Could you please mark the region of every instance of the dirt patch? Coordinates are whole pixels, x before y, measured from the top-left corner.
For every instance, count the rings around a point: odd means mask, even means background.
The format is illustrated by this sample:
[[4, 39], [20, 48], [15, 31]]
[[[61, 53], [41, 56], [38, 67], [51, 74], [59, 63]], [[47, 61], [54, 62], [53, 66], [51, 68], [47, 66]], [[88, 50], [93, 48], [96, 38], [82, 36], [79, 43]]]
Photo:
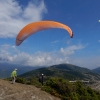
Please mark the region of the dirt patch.
[[44, 91], [41, 90], [41, 89], [31, 85], [27, 85], [18, 83], [13, 84], [12, 85], [10, 81], [7, 81], [0, 79], [0, 100], [60, 100], [62, 99], [53, 96], [49, 94]]

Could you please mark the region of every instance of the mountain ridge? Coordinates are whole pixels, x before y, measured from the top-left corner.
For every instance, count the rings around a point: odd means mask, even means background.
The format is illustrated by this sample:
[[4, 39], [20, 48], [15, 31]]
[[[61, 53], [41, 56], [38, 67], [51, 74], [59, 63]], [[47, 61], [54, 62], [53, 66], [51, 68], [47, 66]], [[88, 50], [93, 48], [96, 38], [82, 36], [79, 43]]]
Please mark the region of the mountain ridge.
[[38, 75], [43, 73], [46, 77], [61, 77], [65, 78], [69, 80], [81, 80], [79, 79], [83, 80], [81, 79], [85, 80], [89, 80], [93, 81], [98, 80], [100, 79], [100, 76], [96, 73], [95, 73], [90, 70], [86, 68], [84, 68], [77, 66], [69, 64], [57, 64], [59, 65], [55, 65], [48, 67], [41, 68], [34, 70], [30, 71], [21, 75], [18, 76], [20, 77], [27, 78], [38, 77]]
[[98, 68], [92, 69], [93, 72], [100, 74], [100, 67], [96, 67]]

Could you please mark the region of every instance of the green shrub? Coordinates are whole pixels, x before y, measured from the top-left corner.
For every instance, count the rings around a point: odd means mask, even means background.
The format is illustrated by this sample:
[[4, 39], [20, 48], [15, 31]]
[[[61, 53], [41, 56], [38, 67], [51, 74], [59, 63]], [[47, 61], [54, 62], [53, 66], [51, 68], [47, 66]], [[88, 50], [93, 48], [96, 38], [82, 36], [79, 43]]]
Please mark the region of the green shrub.
[[31, 78], [29, 84], [31, 85], [35, 85], [37, 87], [41, 87], [42, 85], [41, 84], [36, 77], [32, 77], [34, 78]]
[[86, 87], [80, 82], [73, 83], [73, 84], [64, 79], [60, 78], [49, 78], [51, 79], [47, 80], [44, 87], [42, 87], [42, 91], [43, 90], [51, 94], [59, 97], [63, 100], [100, 100], [100, 93], [96, 92], [90, 88], [88, 87]]
[[17, 77], [16, 80], [16, 82], [24, 84], [28, 83], [27, 82], [27, 80], [26, 79], [21, 77]]

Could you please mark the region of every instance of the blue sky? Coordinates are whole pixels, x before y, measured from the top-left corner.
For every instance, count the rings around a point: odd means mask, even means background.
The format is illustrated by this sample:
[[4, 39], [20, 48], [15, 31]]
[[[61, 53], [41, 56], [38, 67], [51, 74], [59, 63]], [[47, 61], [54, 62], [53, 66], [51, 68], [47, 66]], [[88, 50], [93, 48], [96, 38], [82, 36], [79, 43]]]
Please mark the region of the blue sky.
[[[28, 66], [48, 66], [56, 64], [64, 63], [68, 63], [72, 64], [91, 69], [98, 67], [100, 67], [100, 24], [98, 21], [100, 18], [100, 0], [90, 0], [92, 1], [86, 0], [0, 0], [0, 63], [4, 63], [17, 64]], [[27, 38], [20, 46], [16, 46], [15, 43], [16, 37], [20, 30], [26, 25], [32, 22], [40, 21], [41, 20], [50, 20], [60, 22], [69, 26], [72, 30], [74, 34], [74, 38], [70, 38], [68, 32], [62, 29], [50, 29], [41, 31]]]

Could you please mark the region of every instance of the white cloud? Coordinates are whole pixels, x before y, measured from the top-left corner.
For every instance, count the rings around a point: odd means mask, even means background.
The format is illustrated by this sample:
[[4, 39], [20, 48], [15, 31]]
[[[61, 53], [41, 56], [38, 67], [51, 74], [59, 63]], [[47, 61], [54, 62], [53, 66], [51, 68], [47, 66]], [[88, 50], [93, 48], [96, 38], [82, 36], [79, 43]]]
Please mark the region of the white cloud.
[[23, 27], [27, 24], [31, 22], [38, 21], [42, 19], [44, 13], [48, 12], [47, 11], [46, 7], [43, 0], [41, 0], [41, 2], [40, 3], [34, 2], [30, 1], [32, 2], [28, 2], [30, 3], [25, 7], [23, 8], [21, 5], [20, 6], [16, 0], [0, 0], [0, 37], [4, 38], [7, 37], [15, 37], [18, 33], [22, 27]]
[[[56, 64], [67, 63], [73, 64], [76, 65], [83, 67], [89, 68], [92, 69], [100, 66], [100, 62], [99, 61], [100, 57], [90, 57], [92, 56], [84, 57], [74, 57], [73, 54], [78, 50], [84, 49], [85, 47], [81, 45], [76, 45], [70, 46], [64, 49], [62, 49], [63, 53], [59, 52], [60, 50], [57, 52], [42, 52], [40, 51], [36, 52], [32, 55], [33, 54], [27, 54], [29, 53], [22, 52], [18, 50], [17, 49], [15, 46], [13, 46], [5, 44], [5, 45], [0, 46], [0, 63], [5, 62], [5, 63], [16, 64], [24, 65], [33, 66], [33, 67], [36, 66], [48, 66]], [[14, 52], [16, 53], [13, 53]]]
[[[43, 52], [39, 51], [35, 53], [32, 55], [29, 54], [24, 52], [21, 52], [18, 50], [17, 49], [15, 46], [13, 46], [5, 44], [6, 45], [2, 45], [0, 48], [0, 62], [4, 62], [13, 63], [26, 65], [33, 66], [37, 66], [35, 65], [40, 66], [47, 66], [55, 64], [65, 63], [69, 63], [69, 55], [70, 55], [74, 54], [69, 52], [73, 52], [71, 51], [75, 52], [75, 50], [81, 49], [84, 47], [77, 45], [79, 46], [71, 46], [65, 49], [64, 50], [64, 54], [67, 54], [67, 56], [62, 53], [58, 51], [59, 52]], [[12, 53], [15, 52], [17, 53]]]
[[[64, 58], [59, 57], [59, 56], [58, 52], [56, 55], [54, 52], [40, 52], [40, 51], [35, 53], [32, 55], [29, 54], [24, 52], [16, 52], [16, 50], [17, 51], [15, 47], [9, 45], [9, 47], [8, 45], [6, 49], [5, 46], [2, 46], [2, 48], [0, 48], [0, 62], [4, 62], [12, 64], [29, 65], [27, 66], [44, 66], [42, 65], [47, 66], [55, 64], [66, 63], [68, 62], [68, 57], [64, 57]], [[8, 51], [10, 50], [15, 51], [15, 52], [17, 53], [15, 54], [14, 54]]]
[[74, 57], [69, 59], [69, 62], [72, 62], [70, 63], [76, 65], [87, 68], [92, 69], [99, 67], [100, 67], [100, 57], [99, 56], [95, 56], [93, 57], [89, 56], [87, 57], [81, 57], [77, 58], [79, 57]]
[[100, 40], [97, 41], [100, 42]]
[[71, 46], [70, 46], [64, 49], [65, 48], [61, 48], [60, 51], [60, 53], [64, 55], [64, 56], [74, 54], [75, 51], [85, 48], [83, 45], [73, 45]]

